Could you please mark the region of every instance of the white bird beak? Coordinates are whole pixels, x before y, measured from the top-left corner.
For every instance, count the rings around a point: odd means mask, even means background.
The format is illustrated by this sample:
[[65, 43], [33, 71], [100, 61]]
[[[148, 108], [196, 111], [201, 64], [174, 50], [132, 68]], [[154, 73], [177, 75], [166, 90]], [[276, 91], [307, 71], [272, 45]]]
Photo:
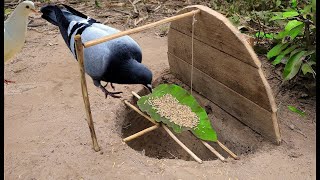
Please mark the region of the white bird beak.
[[35, 9], [31, 9], [31, 11], [37, 14], [41, 13], [39, 12], [41, 11], [36, 11]]

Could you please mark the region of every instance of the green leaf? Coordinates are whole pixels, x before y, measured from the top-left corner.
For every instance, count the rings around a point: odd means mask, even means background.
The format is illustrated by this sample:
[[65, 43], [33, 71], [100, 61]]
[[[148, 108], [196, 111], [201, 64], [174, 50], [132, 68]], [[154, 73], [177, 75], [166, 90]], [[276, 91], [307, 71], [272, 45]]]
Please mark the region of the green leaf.
[[298, 45], [294, 45], [288, 48], [277, 56], [276, 59], [271, 63], [274, 65], [276, 65], [280, 63], [281, 61], [285, 56], [286, 55], [294, 50], [298, 47]]
[[296, 20], [292, 20], [290, 21], [289, 21], [285, 27], [285, 31], [289, 31], [294, 28], [298, 26], [303, 24], [304, 23]]
[[305, 116], [305, 112], [302, 111], [293, 106], [289, 106], [291, 105], [287, 106], [289, 110], [298, 114], [301, 116]]
[[299, 13], [295, 11], [290, 11], [288, 12], [284, 12], [283, 14], [283, 18], [287, 18], [294, 17], [299, 15]]
[[[203, 140], [213, 141], [217, 141], [217, 135], [215, 131], [212, 127], [209, 119], [207, 115], [205, 110], [201, 107], [193, 96], [189, 92], [182, 88], [176, 85], [172, 84], [161, 84], [155, 88], [151, 94], [144, 96], [139, 99], [137, 103], [140, 109], [150, 115], [152, 118], [158, 122], [162, 122], [172, 128], [176, 133], [180, 133], [183, 131], [190, 130], [194, 135]], [[198, 116], [200, 120], [198, 126], [192, 129], [185, 127], [181, 127], [172, 122], [165, 118], [160, 116], [152, 106], [146, 102], [149, 98], [154, 97], [159, 97], [165, 94], [170, 94], [176, 98], [181, 104], [189, 106], [194, 113]]]
[[291, 57], [290, 58], [287, 63], [284, 69], [283, 74], [284, 80], [289, 80], [291, 79], [298, 73], [302, 63], [302, 58], [306, 51], [302, 51], [298, 53]]
[[302, 34], [302, 32], [304, 25], [305, 24], [302, 24], [290, 30], [287, 34], [288, 35], [289, 35], [291, 40], [295, 39], [295, 37], [299, 35], [301, 32]]
[[275, 56], [276, 56], [282, 52], [282, 50], [286, 48], [289, 44], [288, 43], [284, 44], [280, 43], [279, 44], [273, 47], [267, 54], [267, 58], [269, 59]]
[[270, 33], [259, 32], [261, 33], [257, 32], [255, 35], [257, 37], [264, 38], [273, 39], [273, 35], [274, 37], [273, 33], [268, 34]]
[[272, 63], [274, 65], [276, 65], [280, 63], [281, 61], [285, 56], [282, 52], [281, 55], [280, 53]]
[[297, 53], [304, 50], [304, 48], [299, 48], [294, 50], [290, 53], [290, 57], [291, 57]]
[[286, 36], [287, 32], [283, 31], [279, 32], [278, 34], [274, 35], [274, 38], [277, 39], [282, 39]]
[[313, 74], [314, 72], [313, 68], [311, 67], [310, 63], [304, 63], [301, 68], [302, 71], [305, 76], [308, 72], [309, 73]]
[[294, 8], [298, 7], [297, 6], [297, 0], [291, 0], [291, 6]]

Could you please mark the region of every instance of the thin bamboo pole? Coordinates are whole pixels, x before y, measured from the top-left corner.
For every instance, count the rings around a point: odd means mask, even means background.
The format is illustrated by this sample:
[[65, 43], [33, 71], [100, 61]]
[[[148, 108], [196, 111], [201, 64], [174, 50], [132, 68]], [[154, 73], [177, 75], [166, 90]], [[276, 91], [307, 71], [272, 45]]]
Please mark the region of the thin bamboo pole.
[[159, 124], [157, 122], [148, 116], [146, 115], [133, 105], [126, 100], [125, 99], [124, 103], [135, 111], [139, 114], [144, 117], [151, 122], [156, 125]]
[[225, 158], [211, 146], [206, 142], [201, 140], [201, 141], [204, 145], [205, 146], [213, 153], [223, 162], [225, 162]]
[[177, 20], [187, 17], [192, 16], [195, 14], [200, 13], [200, 10], [198, 9], [190, 12], [178, 15], [161, 20], [156, 22], [152, 23], [139, 27], [131, 29], [117, 33], [107, 36], [87, 42], [84, 45], [85, 48], [99, 44], [119, 37], [135, 33], [151, 28], [156, 26]]
[[84, 48], [83, 47], [81, 37], [80, 35], [76, 35], [75, 37], [76, 49], [77, 59], [79, 64], [81, 77], [81, 85], [83, 100], [84, 101], [87, 118], [87, 121], [90, 131], [93, 144], [93, 148], [96, 152], [100, 151], [100, 148], [98, 144], [96, 136], [93, 122], [91, 113], [90, 104], [87, 88], [85, 75], [83, 51]]
[[194, 158], [197, 162], [202, 163], [202, 160], [198, 157], [188, 148], [171, 132], [164, 124], [161, 124], [162, 126], [165, 130], [174, 140], [175, 141], [189, 154]]
[[157, 124], [155, 125], [154, 125], [150, 127], [136, 133], [130, 136], [123, 139], [124, 142], [127, 142], [139, 137], [147, 133], [159, 128], [160, 126], [161, 125]]
[[218, 141], [217, 140], [218, 145], [223, 149], [236, 160], [239, 160], [240, 158], [230, 150], [224, 145], [220, 142]]

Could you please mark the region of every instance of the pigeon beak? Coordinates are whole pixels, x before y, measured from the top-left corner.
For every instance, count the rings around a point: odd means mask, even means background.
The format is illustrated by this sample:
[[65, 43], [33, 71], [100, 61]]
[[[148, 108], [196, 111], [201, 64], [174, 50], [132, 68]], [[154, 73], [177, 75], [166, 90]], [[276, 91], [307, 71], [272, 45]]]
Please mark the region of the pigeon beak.
[[40, 11], [36, 11], [35, 9], [32, 9], [30, 10], [36, 14], [40, 14]]
[[152, 85], [151, 84], [147, 84], [146, 86], [150, 92], [151, 94], [152, 92]]

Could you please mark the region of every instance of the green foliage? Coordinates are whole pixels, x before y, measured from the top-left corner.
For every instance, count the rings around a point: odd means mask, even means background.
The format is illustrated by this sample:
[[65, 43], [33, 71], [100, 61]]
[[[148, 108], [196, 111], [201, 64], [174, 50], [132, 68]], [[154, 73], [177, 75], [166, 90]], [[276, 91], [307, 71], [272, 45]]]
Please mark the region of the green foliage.
[[274, 39], [277, 41], [277, 45], [272, 48], [267, 54], [267, 58], [270, 59], [275, 58], [272, 63], [273, 65], [277, 65], [281, 63], [285, 64], [283, 75], [284, 80], [289, 80], [296, 76], [301, 70], [304, 76], [308, 73], [312, 73], [315, 79], [315, 72], [312, 65], [316, 66], [315, 53], [315, 30], [316, 28], [312, 20], [315, 15], [314, 10], [310, 4], [299, 5], [296, 0], [291, 0], [291, 7], [279, 13], [270, 19], [270, 21], [285, 21], [286, 23], [283, 30], [278, 33], [279, 34], [274, 35]]
[[[172, 128], [176, 133], [180, 133], [183, 131], [190, 130], [194, 135], [203, 140], [214, 141], [214, 143], [217, 139], [216, 133], [212, 127], [209, 119], [205, 111], [198, 103], [194, 97], [188, 92], [184, 89], [176, 85], [161, 84], [155, 88], [151, 94], [144, 96], [139, 99], [137, 103], [140, 109], [148, 114], [155, 120], [158, 122], [162, 122]], [[181, 104], [189, 106], [194, 113], [198, 116], [200, 120], [198, 126], [192, 129], [191, 128], [181, 127], [172, 122], [165, 118], [160, 116], [152, 106], [147, 103], [147, 100], [152, 97], [159, 97], [165, 94], [170, 94], [176, 98]]]
[[291, 105], [287, 106], [289, 110], [300, 115], [301, 116], [305, 116], [306, 115], [305, 112], [302, 111], [293, 106], [289, 106]]

